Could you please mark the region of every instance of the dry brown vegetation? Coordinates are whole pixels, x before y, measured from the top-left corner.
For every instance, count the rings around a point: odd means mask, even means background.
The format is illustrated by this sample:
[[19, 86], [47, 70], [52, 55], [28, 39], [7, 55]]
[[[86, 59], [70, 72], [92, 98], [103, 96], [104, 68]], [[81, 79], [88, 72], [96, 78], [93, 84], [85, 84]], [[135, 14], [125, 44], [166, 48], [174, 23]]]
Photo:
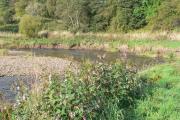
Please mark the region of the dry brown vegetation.
[[[76, 34], [66, 31], [46, 31], [46, 34], [48, 34], [48, 38], [61, 38], [63, 37], [68, 38], [72, 38], [78, 36], [92, 36], [105, 38], [111, 40], [115, 39], [130, 40], [144, 39], [161, 40], [165, 39], [172, 40], [180, 40], [180, 33], [178, 32], [170, 32], [166, 31], [156, 32], [140, 32], [124, 33], [91, 33], [93, 32], [85, 33], [79, 33], [81, 32], [75, 33]], [[0, 32], [0, 36], [1, 38], [6, 37], [16, 38], [20, 38], [24, 37], [23, 35], [18, 33], [4, 32]], [[44, 36], [40, 34], [45, 34], [44, 30], [43, 32], [42, 30], [40, 33], [39, 31], [39, 36], [42, 37]]]

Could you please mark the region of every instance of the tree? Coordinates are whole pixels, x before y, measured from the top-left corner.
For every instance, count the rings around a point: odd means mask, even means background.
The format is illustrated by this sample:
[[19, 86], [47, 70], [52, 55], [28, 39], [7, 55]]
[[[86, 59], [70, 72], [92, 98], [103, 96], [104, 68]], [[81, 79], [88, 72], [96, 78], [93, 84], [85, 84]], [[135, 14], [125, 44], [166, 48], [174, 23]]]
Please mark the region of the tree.
[[146, 17], [147, 22], [148, 22], [150, 18], [156, 15], [158, 8], [161, 4], [163, 1], [166, 1], [164, 0], [141, 0], [142, 4], [141, 8], [139, 9], [143, 9], [143, 11]]
[[26, 0], [17, 0], [15, 4], [15, 8], [16, 16], [18, 19], [23, 16], [26, 12], [25, 10], [29, 2]]
[[27, 14], [34, 16], [43, 16], [43, 11], [44, 10], [43, 6], [44, 8], [43, 4], [36, 2], [30, 2], [26, 8], [25, 10]]
[[63, 21], [66, 25], [68, 29], [75, 32], [81, 30], [79, 31], [83, 31], [86, 30], [89, 25], [89, 9], [87, 5], [88, 2], [83, 0], [75, 0], [77, 1], [71, 0], [59, 0], [57, 4], [57, 8], [56, 13], [57, 18], [62, 19]]
[[145, 20], [143, 12], [137, 9], [141, 6], [141, 1], [137, 0], [119, 0], [117, 3], [116, 15], [113, 17], [111, 22], [110, 29], [112, 31], [121, 31], [126, 32], [130, 30], [136, 29], [141, 27], [145, 24], [144, 22], [144, 18]]
[[167, 0], [162, 3], [164, 4], [161, 4], [157, 10], [157, 12], [154, 16], [150, 18], [150, 21], [149, 26], [153, 27], [152, 28], [152, 30], [170, 30], [179, 29], [180, 27], [180, 1], [178, 0]]
[[[171, 27], [172, 29], [176, 28], [179, 24], [179, 9], [178, 5], [180, 4], [178, 0], [29, 0], [31, 1], [25, 0], [0, 0], [0, 23], [1, 25], [14, 23], [15, 21], [19, 22], [22, 16], [26, 14], [32, 16], [38, 16], [42, 18], [44, 23], [44, 28], [55, 28], [52, 30], [69, 30], [74, 32], [83, 31], [81, 32], [92, 31], [97, 32], [102, 31], [107, 32], [105, 31], [118, 32], [128, 32], [128, 31], [140, 29], [146, 26], [151, 27], [158, 29], [163, 27]], [[60, 27], [53, 27], [58, 26]]]
[[99, 1], [95, 0], [91, 0], [90, 3], [91, 12], [90, 23], [91, 24], [90, 27], [92, 31], [106, 31], [108, 28], [110, 24], [112, 17], [116, 14], [117, 4], [117, 0], [103, 0]]
[[46, 2], [46, 6], [48, 14], [48, 17], [55, 18], [56, 7], [57, 5], [58, 0], [47, 0]]
[[0, 24], [8, 24], [13, 22], [14, 21], [13, 18], [14, 13], [15, 15], [14, 8], [14, 2], [11, 0], [1, 0], [0, 3]]

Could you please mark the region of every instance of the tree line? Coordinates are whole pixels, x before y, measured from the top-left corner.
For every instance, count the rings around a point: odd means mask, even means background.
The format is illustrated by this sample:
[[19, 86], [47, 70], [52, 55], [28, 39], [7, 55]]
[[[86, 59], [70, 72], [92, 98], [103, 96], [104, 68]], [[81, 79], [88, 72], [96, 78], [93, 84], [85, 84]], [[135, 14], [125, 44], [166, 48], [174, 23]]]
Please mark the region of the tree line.
[[180, 24], [180, 5], [179, 7], [180, 1], [178, 0], [30, 0], [32, 1], [24, 0], [0, 0], [0, 25], [19, 24], [25, 15], [31, 16], [29, 20], [40, 18], [43, 25], [43, 29], [47, 29], [68, 30], [75, 32], [79, 31], [84, 32], [92, 31], [95, 32], [103, 31], [104, 32], [108, 31], [113, 32], [126, 32], [139, 29], [164, 30], [168, 30], [175, 29], [179, 28]]

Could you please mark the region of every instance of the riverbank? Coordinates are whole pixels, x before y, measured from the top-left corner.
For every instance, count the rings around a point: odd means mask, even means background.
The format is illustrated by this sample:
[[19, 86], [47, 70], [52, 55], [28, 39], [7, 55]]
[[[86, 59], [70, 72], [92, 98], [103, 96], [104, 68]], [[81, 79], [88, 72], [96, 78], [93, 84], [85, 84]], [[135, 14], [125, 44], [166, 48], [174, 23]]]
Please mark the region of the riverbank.
[[178, 35], [179, 34], [173, 34], [173, 38], [171, 34], [169, 38], [167, 34], [159, 34], [161, 35], [156, 34], [156, 36], [152, 34], [141, 34], [123, 35], [103, 34], [97, 35], [92, 34], [88, 34], [80, 35], [82, 34], [79, 35], [72, 36], [70, 37], [64, 36], [52, 38], [29, 38], [9, 36], [1, 37], [0, 40], [0, 48], [4, 49], [5, 48], [9, 49], [10, 48], [20, 49], [21, 48], [34, 48], [65, 49], [71, 49], [80, 50], [78, 49], [84, 50], [82, 49], [89, 50], [95, 50], [114, 51], [129, 52], [133, 52], [140, 55], [156, 55], [168, 53], [172, 53], [179, 52], [180, 50], [180, 41]]
[[73, 64], [75, 67], [75, 64], [70, 61], [61, 59], [59, 58], [44, 57], [22, 56], [4, 56], [0, 57], [0, 76], [14, 76], [29, 75], [38, 76], [44, 74], [61, 74], [67, 69], [69, 69], [69, 67], [73, 67]]

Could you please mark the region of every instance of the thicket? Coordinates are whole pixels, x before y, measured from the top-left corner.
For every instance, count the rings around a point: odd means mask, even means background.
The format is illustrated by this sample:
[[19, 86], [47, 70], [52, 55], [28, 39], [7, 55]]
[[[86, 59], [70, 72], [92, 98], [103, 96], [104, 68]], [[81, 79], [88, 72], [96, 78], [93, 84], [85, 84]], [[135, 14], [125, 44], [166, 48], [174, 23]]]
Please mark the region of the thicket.
[[149, 30], [170, 30], [179, 29], [180, 20], [179, 15], [180, 10], [179, 6], [180, 2], [179, 0], [75, 0], [77, 1], [71, 0], [35, 0], [31, 1], [23, 0], [0, 0], [0, 25], [18, 23], [23, 15], [27, 14], [27, 15], [40, 17], [44, 19], [44, 24], [46, 29], [63, 30], [68, 30], [74, 32], [79, 32], [77, 31], [85, 32], [92, 31], [97, 32], [101, 31], [120, 32], [126, 32], [144, 28], [144, 27]]
[[28, 15], [24, 15], [21, 19], [19, 25], [19, 29], [20, 33], [24, 34], [28, 37], [36, 37], [38, 32], [38, 30], [39, 32], [42, 26], [41, 19], [37, 17]]
[[76, 120], [83, 119], [94, 119], [115, 120], [126, 119], [127, 115], [134, 105], [136, 99], [140, 98], [144, 93], [143, 89], [146, 85], [144, 79], [140, 79], [138, 78], [135, 70], [131, 70], [127, 68], [123, 65], [119, 63], [109, 64], [111, 65], [99, 63], [96, 66], [91, 64], [86, 64], [82, 66], [81, 71], [75, 74], [71, 72], [66, 73], [65, 77], [61, 78], [54, 76], [50, 82], [49, 86], [45, 89], [43, 93], [37, 96], [31, 95], [30, 96], [27, 101], [22, 101], [20, 105], [14, 111], [12, 116], [16, 119], [21, 119], [25, 120], [34, 119], [42, 120], [48, 119], [46, 120], [57, 119], [72, 119]]

